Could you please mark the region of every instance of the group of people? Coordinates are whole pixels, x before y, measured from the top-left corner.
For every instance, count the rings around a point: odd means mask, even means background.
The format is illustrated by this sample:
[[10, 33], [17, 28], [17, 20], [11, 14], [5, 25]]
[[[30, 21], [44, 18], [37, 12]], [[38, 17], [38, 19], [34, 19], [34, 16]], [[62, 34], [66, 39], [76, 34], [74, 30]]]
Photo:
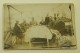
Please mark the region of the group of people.
[[58, 30], [63, 36], [66, 32], [67, 34], [65, 27], [65, 22], [61, 20], [57, 19], [59, 18], [55, 16], [55, 17], [50, 16], [46, 16], [44, 22], [43, 20], [39, 23], [42, 25], [47, 25], [48, 27], [49, 28], [54, 30]]
[[40, 23], [42, 25], [46, 25], [50, 27], [50, 28], [54, 28], [54, 26], [57, 20], [56, 21], [56, 17], [48, 16], [46, 16], [44, 21], [43, 19]]
[[[13, 33], [12, 34], [16, 36], [16, 44], [18, 41], [18, 39], [21, 39], [22, 42], [24, 42], [24, 39], [23, 41], [25, 34], [24, 34], [28, 28], [32, 25], [37, 25], [36, 21], [35, 21], [33, 17], [32, 20], [29, 25], [25, 22], [27, 21], [23, 21], [22, 23], [18, 23], [20, 22], [18, 21], [17, 20], [14, 26], [12, 31]], [[49, 25], [50, 22], [54, 22], [52, 21], [52, 17], [47, 17], [49, 16], [45, 17], [45, 21], [39, 23], [42, 25]]]
[[[13, 29], [13, 35], [16, 35], [16, 42], [19, 42], [17, 41], [18, 39], [21, 39], [23, 43], [23, 40], [25, 35], [24, 34], [29, 27], [33, 25], [37, 25], [37, 22], [35, 21], [33, 17], [31, 22], [30, 22], [30, 24], [27, 24], [26, 21], [25, 21], [20, 24], [19, 24], [19, 21], [16, 21], [16, 22]], [[60, 29], [65, 27], [65, 24], [62, 22], [62, 24], [60, 24], [60, 22], [58, 22], [56, 23], [56, 17], [53, 18], [52, 16], [47, 16], [45, 17], [45, 20], [43, 20], [39, 24], [48, 26], [49, 28], [51, 28], [51, 29], [55, 29], [60, 31]], [[62, 27], [60, 28], [60, 27]], [[58, 24], [57, 24], [58, 23]], [[63, 26], [64, 25], [64, 26]]]

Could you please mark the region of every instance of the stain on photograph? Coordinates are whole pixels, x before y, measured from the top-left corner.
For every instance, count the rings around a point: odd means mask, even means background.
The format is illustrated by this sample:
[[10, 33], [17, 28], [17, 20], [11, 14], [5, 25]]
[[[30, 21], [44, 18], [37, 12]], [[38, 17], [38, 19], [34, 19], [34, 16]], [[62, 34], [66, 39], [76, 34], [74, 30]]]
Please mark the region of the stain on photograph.
[[38, 3], [30, 4], [32, 3], [28, 4], [7, 4], [9, 3], [3, 5], [3, 48], [9, 50], [18, 50], [22, 49], [20, 50], [35, 49], [44, 49], [42, 50], [47, 49], [76, 49], [76, 38], [75, 31], [75, 27], [74, 23], [75, 25], [74, 19], [75, 21], [74, 16], [74, 4], [68, 3], [54, 3], [56, 4], [50, 3]]

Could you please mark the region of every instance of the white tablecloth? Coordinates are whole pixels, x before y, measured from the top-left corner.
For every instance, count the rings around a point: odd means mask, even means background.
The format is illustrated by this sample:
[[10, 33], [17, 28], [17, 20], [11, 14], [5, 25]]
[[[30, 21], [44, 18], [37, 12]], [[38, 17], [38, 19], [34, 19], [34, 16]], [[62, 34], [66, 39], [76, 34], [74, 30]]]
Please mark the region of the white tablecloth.
[[32, 38], [44, 38], [51, 39], [52, 37], [52, 35], [49, 29], [45, 26], [33, 26], [31, 27], [26, 31], [25, 36], [25, 41], [27, 42]]

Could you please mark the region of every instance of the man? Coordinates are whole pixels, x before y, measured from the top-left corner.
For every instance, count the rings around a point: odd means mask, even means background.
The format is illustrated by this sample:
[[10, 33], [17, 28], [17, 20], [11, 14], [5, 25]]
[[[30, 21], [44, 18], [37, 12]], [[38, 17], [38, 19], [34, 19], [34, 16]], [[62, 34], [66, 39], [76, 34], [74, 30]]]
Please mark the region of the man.
[[34, 18], [33, 16], [31, 23], [30, 21], [30, 25], [37, 25], [37, 23]]
[[52, 29], [54, 29], [55, 24], [53, 19], [51, 15], [50, 17], [49, 20], [49, 27]]
[[18, 43], [18, 39], [22, 39], [23, 36], [21, 26], [20, 28], [19, 21], [16, 21], [13, 31], [14, 33], [15, 36], [16, 34], [16, 43]]
[[44, 25], [44, 20], [42, 19], [40, 23], [42, 25]]
[[48, 14], [45, 19], [45, 25], [48, 25], [50, 21], [49, 18]]
[[19, 24], [19, 21], [16, 21], [13, 31], [14, 31], [14, 35], [19, 35], [21, 32], [21, 28]]
[[27, 24], [26, 21], [23, 21], [20, 25], [23, 33], [26, 32], [26, 28]]

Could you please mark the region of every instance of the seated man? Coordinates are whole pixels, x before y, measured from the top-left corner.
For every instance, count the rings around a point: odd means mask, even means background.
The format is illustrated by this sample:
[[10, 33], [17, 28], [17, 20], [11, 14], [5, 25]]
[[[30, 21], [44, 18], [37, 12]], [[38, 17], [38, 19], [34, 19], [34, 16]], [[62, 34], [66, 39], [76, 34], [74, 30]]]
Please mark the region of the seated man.
[[20, 24], [19, 26], [19, 21], [16, 21], [13, 31], [14, 35], [16, 35], [16, 43], [18, 43], [18, 41], [20, 38], [23, 43], [23, 39], [24, 35], [22, 31]]

